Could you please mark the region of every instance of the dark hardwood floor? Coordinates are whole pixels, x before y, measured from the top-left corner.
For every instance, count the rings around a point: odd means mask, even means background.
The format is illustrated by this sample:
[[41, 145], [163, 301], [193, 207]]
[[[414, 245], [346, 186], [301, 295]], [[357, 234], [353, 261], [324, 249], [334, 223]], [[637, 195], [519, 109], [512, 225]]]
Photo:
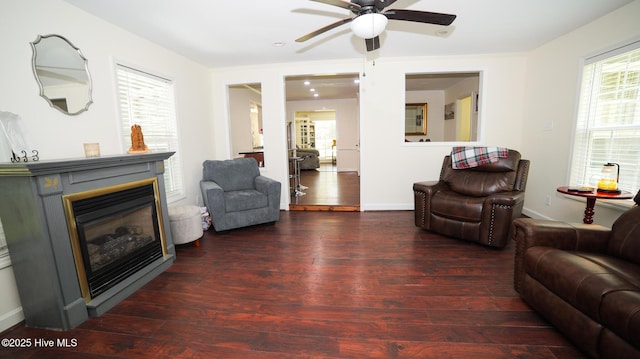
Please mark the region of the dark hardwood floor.
[[301, 171], [301, 184], [309, 188], [303, 189], [305, 195], [301, 196], [291, 196], [291, 201], [290, 210], [310, 210], [319, 211], [323, 210], [334, 211], [360, 211], [360, 178], [356, 172], [336, 172], [335, 166], [329, 164], [322, 164], [320, 168], [315, 170], [305, 170]]
[[327, 212], [287, 211], [276, 224], [251, 227], [220, 233], [207, 231], [199, 247], [184, 245], [177, 248], [176, 262], [172, 267], [102, 316], [93, 318], [66, 333], [17, 326], [1, 334], [2, 338], [65, 339], [78, 345], [67, 348], [0, 348], [1, 358], [453, 358], [583, 358], [572, 345], [520, 300], [512, 286], [514, 243], [501, 251], [432, 234], [414, 227], [412, 211], [374, 212]]

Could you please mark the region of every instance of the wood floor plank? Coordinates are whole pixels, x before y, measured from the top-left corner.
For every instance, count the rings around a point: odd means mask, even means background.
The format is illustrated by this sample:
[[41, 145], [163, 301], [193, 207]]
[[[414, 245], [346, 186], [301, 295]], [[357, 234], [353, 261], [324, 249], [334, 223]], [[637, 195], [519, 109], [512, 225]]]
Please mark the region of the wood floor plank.
[[78, 346], [69, 348], [0, 349], [0, 358], [385, 358], [529, 358], [572, 359], [584, 357], [568, 341], [521, 300], [513, 289], [513, 243], [499, 250], [432, 234], [414, 227], [412, 211], [374, 212], [300, 212], [283, 212], [280, 221], [274, 225], [258, 226], [220, 233], [207, 231], [199, 247], [178, 245], [176, 261], [172, 267], [100, 317], [94, 318], [67, 332], [56, 332], [19, 325], [3, 333], [2, 337], [22, 338], [77, 339]]

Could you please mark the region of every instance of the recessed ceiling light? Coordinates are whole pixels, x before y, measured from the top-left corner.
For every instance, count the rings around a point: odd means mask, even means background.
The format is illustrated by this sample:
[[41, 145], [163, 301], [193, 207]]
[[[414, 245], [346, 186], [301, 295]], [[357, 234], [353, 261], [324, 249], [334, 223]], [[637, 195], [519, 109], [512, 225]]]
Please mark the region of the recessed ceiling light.
[[273, 41], [272, 46], [277, 47], [281, 47], [285, 46], [285, 42], [277, 41], [278, 42], [274, 42]]
[[315, 92], [317, 90], [314, 88], [310, 88], [311, 93], [312, 92]]
[[310, 81], [306, 80], [308, 81], [304, 81], [304, 85], [309, 85], [310, 83]]
[[320, 95], [318, 93], [314, 93], [314, 97], [318, 97]]

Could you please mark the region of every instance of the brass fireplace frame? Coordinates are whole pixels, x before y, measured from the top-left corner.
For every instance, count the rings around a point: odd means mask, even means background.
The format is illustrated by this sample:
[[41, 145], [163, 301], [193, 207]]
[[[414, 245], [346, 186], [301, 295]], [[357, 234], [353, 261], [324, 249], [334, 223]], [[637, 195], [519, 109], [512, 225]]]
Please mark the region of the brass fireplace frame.
[[84, 266], [80, 240], [78, 236], [78, 231], [72, 204], [76, 201], [113, 193], [138, 187], [149, 185], [153, 186], [156, 215], [159, 228], [163, 257], [167, 257], [168, 253], [165, 235], [161, 203], [157, 177], [145, 179], [81, 192], [61, 196], [62, 198], [67, 225], [79, 284], [85, 303], [89, 303], [92, 299], [86, 273]]

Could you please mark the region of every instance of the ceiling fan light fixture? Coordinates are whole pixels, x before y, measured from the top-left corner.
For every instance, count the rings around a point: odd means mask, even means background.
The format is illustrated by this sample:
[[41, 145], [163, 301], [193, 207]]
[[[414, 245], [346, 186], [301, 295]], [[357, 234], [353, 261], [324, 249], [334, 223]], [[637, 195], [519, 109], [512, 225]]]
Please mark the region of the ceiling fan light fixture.
[[370, 39], [374, 38], [378, 36], [385, 30], [388, 20], [386, 16], [380, 13], [369, 13], [358, 16], [352, 20], [351, 24], [351, 28], [354, 34], [359, 37], [365, 39]]

